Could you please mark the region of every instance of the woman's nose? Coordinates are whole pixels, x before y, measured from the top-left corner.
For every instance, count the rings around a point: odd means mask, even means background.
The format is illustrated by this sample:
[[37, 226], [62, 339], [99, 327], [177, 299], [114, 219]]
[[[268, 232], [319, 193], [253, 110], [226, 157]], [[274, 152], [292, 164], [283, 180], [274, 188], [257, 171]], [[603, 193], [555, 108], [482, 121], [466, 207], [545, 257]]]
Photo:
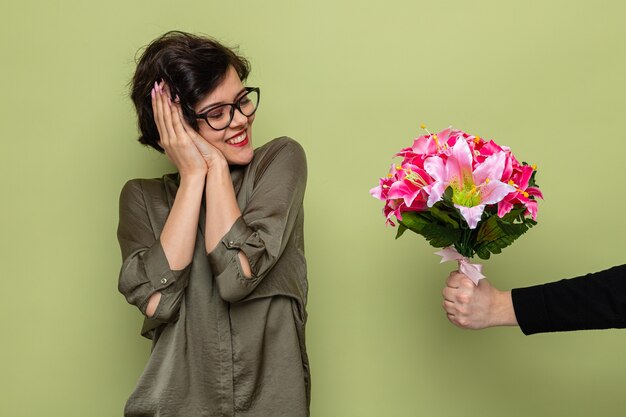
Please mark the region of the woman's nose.
[[231, 126], [240, 126], [248, 122], [248, 117], [243, 114], [237, 109], [235, 109], [231, 123]]

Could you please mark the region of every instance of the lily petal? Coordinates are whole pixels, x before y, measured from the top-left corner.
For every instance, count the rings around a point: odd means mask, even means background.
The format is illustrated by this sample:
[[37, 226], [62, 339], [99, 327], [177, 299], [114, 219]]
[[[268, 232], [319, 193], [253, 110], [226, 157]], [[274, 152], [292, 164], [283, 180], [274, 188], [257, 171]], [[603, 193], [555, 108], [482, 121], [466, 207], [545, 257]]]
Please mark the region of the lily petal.
[[514, 205], [506, 200], [503, 200], [498, 203], [498, 211], [497, 213], [498, 217], [502, 218], [503, 217], [513, 209]]
[[447, 184], [443, 182], [437, 182], [422, 188], [428, 195], [428, 199], [427, 203], [428, 207], [432, 207], [436, 202], [440, 201], [442, 196], [447, 188]]
[[515, 187], [501, 182], [502, 181], [494, 180], [483, 186], [480, 193], [481, 197], [481, 204], [494, 204], [498, 203], [504, 199], [508, 194], [515, 191]]
[[410, 206], [421, 190], [421, 188], [407, 181], [398, 181], [391, 186], [389, 190], [388, 197], [390, 199], [403, 199], [406, 205]]
[[461, 213], [467, 222], [470, 229], [475, 229], [477, 225], [481, 218], [484, 211], [485, 205], [483, 204], [471, 207], [460, 206], [455, 204], [455, 206]]
[[532, 187], [527, 187], [525, 191], [530, 195], [536, 196], [542, 199], [544, 198], [542, 192], [538, 189], [540, 188]]
[[473, 158], [469, 146], [465, 140], [457, 140], [445, 165], [446, 167], [446, 180], [449, 182], [453, 182], [456, 178], [459, 182], [459, 186], [462, 188], [464, 183], [463, 179], [468, 175], [471, 175]]
[[531, 166], [525, 165], [527, 166], [521, 166], [521, 174], [518, 180], [518, 184], [520, 189], [525, 190], [528, 186], [528, 184], [534, 170]]
[[373, 188], [369, 191], [372, 196], [380, 200], [384, 200], [384, 198], [382, 196], [382, 186], [379, 185], [379, 186]]
[[483, 184], [487, 179], [500, 181], [506, 162], [506, 153], [502, 152], [499, 152], [490, 156], [473, 171], [474, 180], [476, 184]]
[[491, 141], [485, 143], [481, 148], [481, 154], [488, 156], [491, 155], [498, 153], [504, 150], [503, 149], [503, 148], [497, 144], [492, 140], [489, 140]]
[[433, 139], [425, 136], [421, 136], [415, 139], [412, 147], [412, 151], [417, 154], [421, 154], [430, 155], [437, 153], [437, 148], [435, 143]]
[[428, 158], [424, 161], [424, 170], [433, 178], [437, 181], [447, 181], [446, 174], [446, 165], [443, 160], [443, 159], [437, 156], [433, 156]]
[[533, 200], [529, 200], [529, 201], [525, 203], [526, 207], [527, 208], [526, 213], [531, 215], [534, 221], [537, 217], [537, 207], [538, 209], [537, 201]]

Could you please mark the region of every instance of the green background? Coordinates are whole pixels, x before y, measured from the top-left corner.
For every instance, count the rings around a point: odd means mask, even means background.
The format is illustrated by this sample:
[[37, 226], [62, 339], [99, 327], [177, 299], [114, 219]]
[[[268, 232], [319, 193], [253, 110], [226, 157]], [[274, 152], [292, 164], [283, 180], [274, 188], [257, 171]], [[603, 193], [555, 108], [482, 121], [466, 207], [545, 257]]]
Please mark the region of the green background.
[[309, 181], [305, 207], [310, 289], [308, 343], [313, 375], [313, 417], [409, 416], [623, 416], [626, 408], [626, 332], [617, 330], [526, 336], [513, 327], [467, 332], [449, 324], [440, 306], [443, 283], [453, 264], [442, 264], [422, 238], [408, 234], [396, 242], [381, 214], [382, 204], [367, 193], [387, 172], [393, 153], [411, 144], [422, 122], [435, 132], [450, 125], [510, 146], [519, 158], [539, 165], [538, 181], [546, 197], [539, 210], [538, 226], [484, 266], [493, 284], [504, 290], [583, 274], [624, 263], [624, 210], [626, 82], [626, 3], [619, 1], [389, 1], [385, 2], [291, 1], [127, 1], [87, 2], [62, 0], [45, 2], [3, 2], [0, 8], [1, 87], [0, 162], [2, 181], [0, 268], [0, 416], [120, 416], [149, 353], [149, 342], [139, 336], [141, 317], [117, 291], [117, 275], [121, 261], [115, 236], [119, 189], [128, 178], [158, 176], [172, 169], [162, 156], [139, 145], [126, 85], [133, 71], [135, 51], [170, 28], [210, 34], [230, 45], [238, 45], [254, 66], [249, 84], [261, 86], [264, 98], [255, 124], [256, 145], [283, 134], [300, 140], [309, 158]]

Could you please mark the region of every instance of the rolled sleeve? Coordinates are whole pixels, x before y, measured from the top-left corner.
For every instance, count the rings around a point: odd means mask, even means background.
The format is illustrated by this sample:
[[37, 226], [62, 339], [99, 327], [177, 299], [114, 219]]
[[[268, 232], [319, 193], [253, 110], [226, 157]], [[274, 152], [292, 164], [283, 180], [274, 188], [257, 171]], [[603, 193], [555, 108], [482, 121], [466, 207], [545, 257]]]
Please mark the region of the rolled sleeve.
[[189, 268], [188, 267], [182, 270], [176, 271], [171, 270], [159, 238], [152, 247], [143, 254], [143, 262], [146, 272], [146, 276], [150, 281], [155, 291], [163, 290], [173, 284], [182, 277]]
[[248, 227], [242, 217], [240, 216], [213, 251], [208, 254], [209, 262], [216, 278], [221, 297], [225, 300], [231, 302], [236, 302], [248, 295], [258, 281], [258, 274], [247, 278], [243, 272], [238, 254], [240, 250], [246, 255], [252, 271], [258, 270], [258, 260], [265, 250], [265, 246], [258, 234]]
[[122, 254], [123, 262], [119, 277], [118, 288], [129, 303], [135, 305], [145, 315], [150, 296], [157, 292], [161, 292], [161, 299], [155, 313], [150, 319], [166, 322], [176, 319], [178, 310], [189, 278], [190, 266], [176, 271], [170, 268], [159, 238], [156, 237], [146, 208], [140, 183], [134, 180], [127, 183], [122, 191], [120, 199], [120, 219], [118, 227], [118, 239]]
[[[302, 209], [306, 180], [306, 160], [303, 149], [297, 142], [287, 138], [283, 138], [276, 141], [267, 153], [263, 154], [255, 166], [255, 172], [259, 174], [253, 180], [254, 185], [246, 205], [242, 209], [242, 215], [235, 222], [208, 256], [220, 295], [226, 302], [236, 302], [248, 296], [266, 276], [281, 256], [292, 235], [297, 218]], [[246, 277], [243, 273], [238, 254], [240, 250], [247, 257], [252, 273], [252, 277]]]

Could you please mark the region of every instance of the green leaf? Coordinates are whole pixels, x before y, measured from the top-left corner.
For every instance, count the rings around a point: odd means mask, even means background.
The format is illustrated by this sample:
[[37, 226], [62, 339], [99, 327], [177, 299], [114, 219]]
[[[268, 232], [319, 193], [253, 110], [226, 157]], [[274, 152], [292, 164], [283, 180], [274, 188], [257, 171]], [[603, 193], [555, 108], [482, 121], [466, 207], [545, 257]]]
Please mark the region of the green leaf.
[[429, 212], [431, 213], [433, 217], [441, 223], [448, 224], [457, 230], [459, 227], [459, 220], [455, 220], [450, 216], [458, 213], [448, 209], [445, 205], [438, 201], [434, 206], [430, 208]]
[[396, 235], [395, 239], [397, 239], [402, 236], [407, 229], [401, 222], [398, 226], [397, 234]]
[[509, 223], [511, 223], [515, 221], [519, 216], [525, 212], [525, 208], [524, 206], [520, 206], [514, 208], [508, 213], [502, 217], [502, 221]]
[[478, 256], [483, 259], [488, 259], [491, 253], [498, 254], [528, 230], [528, 229], [536, 224], [535, 220], [523, 218], [519, 209], [516, 209], [505, 216], [506, 220], [522, 218], [520, 223], [515, 223], [493, 216], [484, 222], [478, 231], [475, 250]]
[[476, 255], [482, 259], [485, 260], [489, 259], [491, 254], [486, 248], [482, 247], [481, 247], [476, 250]]
[[447, 204], [451, 206], [453, 206], [453, 200], [452, 202], [453, 194], [453, 190], [451, 186], [448, 186], [442, 196], [442, 201]]
[[497, 239], [503, 235], [503, 231], [498, 227], [498, 216], [490, 216], [487, 220], [482, 222], [477, 234], [476, 241], [477, 244], [480, 244], [484, 242], [488, 242]]
[[427, 213], [404, 212], [402, 221], [399, 223], [414, 232], [423, 236], [433, 247], [445, 247], [450, 246], [457, 242], [461, 235], [461, 231], [448, 224], [444, 225], [437, 223], [435, 219]]

